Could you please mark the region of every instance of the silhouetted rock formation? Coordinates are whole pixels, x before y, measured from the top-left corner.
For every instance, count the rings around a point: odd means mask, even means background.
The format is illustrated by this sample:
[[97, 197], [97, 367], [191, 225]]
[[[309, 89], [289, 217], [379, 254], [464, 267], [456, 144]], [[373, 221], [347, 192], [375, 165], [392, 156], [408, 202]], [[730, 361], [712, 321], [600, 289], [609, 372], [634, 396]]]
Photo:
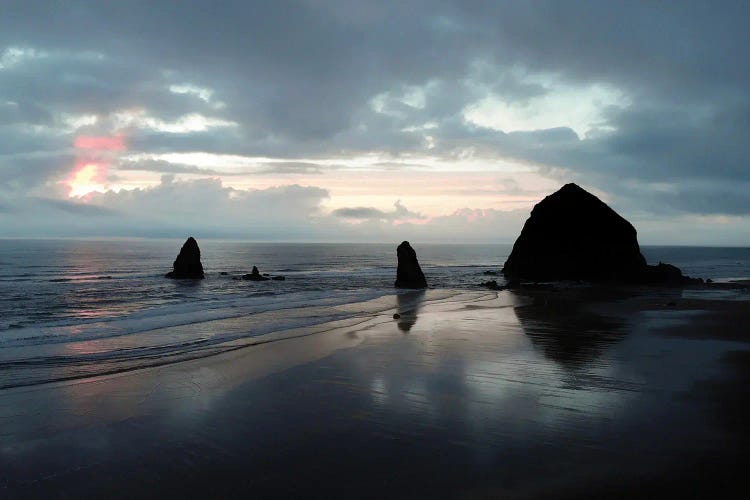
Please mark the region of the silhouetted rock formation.
[[410, 245], [408, 241], [403, 241], [397, 248], [398, 267], [397, 268], [397, 278], [394, 286], [398, 288], [408, 288], [412, 289], [427, 288], [427, 283], [425, 277], [420, 267], [415, 251]]
[[631, 224], [595, 196], [571, 182], [544, 199], [534, 207], [521, 232], [503, 269], [506, 278], [537, 281], [558, 280], [571, 280], [616, 281], [629, 279], [646, 267], [646, 262], [640, 252], [635, 229]]
[[595, 196], [575, 184], [570, 183], [548, 196], [534, 207], [522, 230], [502, 271], [508, 280], [544, 281], [569, 280], [583, 280], [597, 282], [684, 284], [700, 282], [683, 276], [679, 269], [673, 266], [661, 263], [657, 266], [648, 266], [640, 251], [635, 228], [626, 220]]
[[497, 282], [496, 280], [492, 280], [481, 283], [480, 286], [487, 288], [491, 290], [499, 291], [504, 289], [504, 287], [500, 286]]
[[660, 262], [655, 266], [647, 266], [641, 275], [640, 281], [647, 284], [664, 284], [673, 285], [696, 284], [704, 284], [703, 280], [699, 278], [693, 278], [683, 275], [680, 269], [673, 265]]
[[243, 275], [242, 278], [243, 280], [256, 281], [268, 281], [270, 278], [261, 275], [257, 267], [253, 266], [251, 273]]
[[165, 275], [167, 278], [178, 279], [205, 279], [203, 267], [200, 258], [200, 250], [195, 239], [191, 236], [186, 240], [173, 264], [173, 270]]

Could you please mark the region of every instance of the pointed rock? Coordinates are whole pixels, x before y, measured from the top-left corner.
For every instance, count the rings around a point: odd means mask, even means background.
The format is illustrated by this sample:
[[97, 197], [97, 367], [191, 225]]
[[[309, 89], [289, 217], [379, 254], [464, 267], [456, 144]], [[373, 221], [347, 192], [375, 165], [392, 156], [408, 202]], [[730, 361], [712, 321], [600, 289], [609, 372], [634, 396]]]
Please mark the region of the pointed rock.
[[179, 279], [205, 279], [203, 267], [200, 258], [200, 250], [195, 239], [191, 236], [186, 240], [173, 264], [173, 271], [166, 274], [166, 278]]
[[400, 288], [407, 288], [411, 289], [426, 288], [427, 284], [425, 277], [420, 267], [415, 251], [410, 245], [408, 241], [403, 241], [397, 248], [398, 267], [397, 268], [397, 278], [395, 283], [395, 287]]

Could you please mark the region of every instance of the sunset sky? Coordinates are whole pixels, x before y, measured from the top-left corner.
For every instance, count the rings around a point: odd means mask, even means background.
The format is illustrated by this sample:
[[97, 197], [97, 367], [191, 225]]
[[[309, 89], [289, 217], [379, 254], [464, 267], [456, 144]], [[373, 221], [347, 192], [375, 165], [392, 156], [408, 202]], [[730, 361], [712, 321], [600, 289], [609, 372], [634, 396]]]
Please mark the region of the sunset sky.
[[534, 203], [567, 182], [576, 182], [598, 195], [636, 225], [641, 243], [750, 245], [750, 68], [747, 2], [406, 1], [394, 2], [323, 1], [128, 2], [3, 0], [0, 18], [0, 236], [208, 237], [276, 241], [368, 241], [513, 242]]

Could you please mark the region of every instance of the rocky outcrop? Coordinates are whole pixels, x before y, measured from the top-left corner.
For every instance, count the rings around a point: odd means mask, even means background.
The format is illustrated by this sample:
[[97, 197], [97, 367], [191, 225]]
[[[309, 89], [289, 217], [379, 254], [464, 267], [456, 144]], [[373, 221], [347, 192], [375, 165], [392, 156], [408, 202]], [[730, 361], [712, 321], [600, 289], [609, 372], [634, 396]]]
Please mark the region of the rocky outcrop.
[[598, 198], [575, 184], [570, 183], [545, 198], [534, 207], [522, 230], [502, 271], [507, 280], [520, 281], [541, 281], [580, 280], [594, 282], [687, 284], [699, 281], [683, 276], [677, 267], [661, 263], [657, 266], [648, 266], [640, 251], [635, 228], [627, 221]]
[[496, 280], [492, 280], [481, 283], [480, 286], [487, 288], [491, 290], [499, 291], [504, 289], [504, 287], [499, 285]]
[[397, 277], [395, 283], [395, 287], [400, 288], [418, 289], [427, 287], [427, 283], [418, 261], [415, 250], [411, 247], [408, 241], [403, 241], [397, 248], [397, 256], [398, 260], [397, 273]]
[[641, 273], [640, 282], [647, 284], [685, 285], [690, 284], [704, 284], [703, 280], [699, 278], [693, 278], [683, 275], [680, 269], [676, 266], [659, 262], [657, 266], [650, 265]]
[[165, 277], [175, 279], [205, 279], [204, 270], [200, 258], [200, 250], [195, 239], [191, 236], [186, 240], [173, 264], [173, 270], [165, 275]]
[[243, 280], [256, 281], [268, 281], [270, 278], [261, 275], [257, 267], [253, 266], [251, 273], [243, 275], [242, 278]]

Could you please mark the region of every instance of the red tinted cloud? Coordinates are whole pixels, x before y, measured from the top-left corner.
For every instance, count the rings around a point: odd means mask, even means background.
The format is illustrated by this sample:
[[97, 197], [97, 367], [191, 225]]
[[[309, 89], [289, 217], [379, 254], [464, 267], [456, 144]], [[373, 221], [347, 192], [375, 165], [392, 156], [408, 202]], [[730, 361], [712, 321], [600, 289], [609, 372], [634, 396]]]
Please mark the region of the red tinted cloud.
[[126, 149], [124, 136], [120, 135], [116, 135], [112, 136], [80, 136], [75, 139], [74, 146], [78, 149], [114, 151], [121, 151]]

